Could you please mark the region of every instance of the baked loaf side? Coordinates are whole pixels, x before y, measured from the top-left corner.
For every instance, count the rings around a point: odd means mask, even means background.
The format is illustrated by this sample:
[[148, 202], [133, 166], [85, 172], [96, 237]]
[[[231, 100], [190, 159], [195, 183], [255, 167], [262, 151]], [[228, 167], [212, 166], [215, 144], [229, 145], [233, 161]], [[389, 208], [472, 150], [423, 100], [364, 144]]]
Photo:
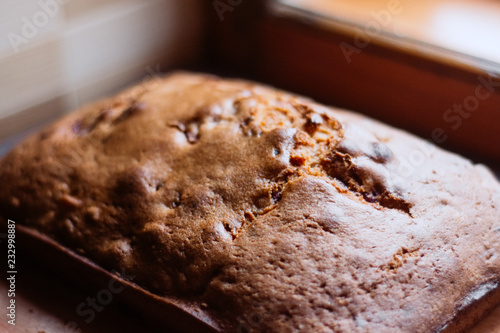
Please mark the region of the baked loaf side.
[[413, 136], [357, 114], [321, 106], [309, 100], [254, 83], [186, 73], [176, 73], [133, 88], [117, 96], [71, 114], [18, 146], [0, 162], [0, 217], [34, 228], [106, 269], [127, 272], [134, 283], [158, 295], [183, 299], [224, 324], [228, 331], [290, 332], [294, 331], [433, 332], [456, 320], [456, 312], [488, 291], [497, 290], [500, 271], [500, 185], [486, 168], [437, 148]]

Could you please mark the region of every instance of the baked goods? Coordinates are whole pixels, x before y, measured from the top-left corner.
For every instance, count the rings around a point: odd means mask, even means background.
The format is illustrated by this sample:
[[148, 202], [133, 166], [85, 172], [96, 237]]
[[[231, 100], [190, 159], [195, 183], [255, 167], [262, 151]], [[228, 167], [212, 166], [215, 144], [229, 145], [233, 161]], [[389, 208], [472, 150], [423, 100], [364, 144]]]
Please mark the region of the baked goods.
[[462, 329], [496, 303], [500, 270], [499, 244], [500, 185], [486, 168], [437, 148], [413, 136], [357, 114], [321, 106], [309, 100], [249, 82], [185, 73], [177, 73], [139, 85], [117, 96], [74, 112], [21, 144], [0, 161], [0, 219], [9, 219], [46, 235], [45, 242], [59, 244], [109, 271], [127, 272], [135, 286], [178, 305], [217, 331], [301, 332], [431, 332]]

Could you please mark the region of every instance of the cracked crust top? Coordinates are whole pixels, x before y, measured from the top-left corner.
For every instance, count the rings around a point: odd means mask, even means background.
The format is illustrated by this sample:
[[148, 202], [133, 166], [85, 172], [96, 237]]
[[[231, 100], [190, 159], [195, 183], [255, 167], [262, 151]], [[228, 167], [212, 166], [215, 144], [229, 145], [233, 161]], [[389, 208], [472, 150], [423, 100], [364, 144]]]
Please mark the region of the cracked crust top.
[[277, 332], [369, 331], [384, 332], [427, 332], [440, 329], [482, 288], [496, 289], [500, 271], [500, 186], [487, 169], [439, 149], [415, 137], [362, 116], [321, 106], [311, 101], [253, 83], [185, 73], [178, 73], [150, 82], [72, 114], [21, 144], [0, 162], [0, 218], [9, 218], [37, 229], [109, 270], [126, 271], [137, 284], [155, 293], [185, 299], [234, 330]]

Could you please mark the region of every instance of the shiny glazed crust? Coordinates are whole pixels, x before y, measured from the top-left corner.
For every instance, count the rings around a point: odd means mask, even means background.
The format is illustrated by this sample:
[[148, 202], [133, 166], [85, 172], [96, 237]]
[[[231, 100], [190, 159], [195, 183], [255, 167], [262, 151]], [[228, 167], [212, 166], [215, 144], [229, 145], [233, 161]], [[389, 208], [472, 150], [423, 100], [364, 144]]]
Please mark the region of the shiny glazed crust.
[[[486, 168], [437, 148], [413, 136], [357, 114], [321, 106], [309, 100], [254, 83], [186, 73], [177, 73], [139, 85], [113, 98], [94, 104], [70, 115], [22, 143], [0, 162], [0, 219], [10, 219], [36, 230], [107, 271], [126, 271], [134, 286], [165, 299], [178, 300], [219, 331], [306, 332], [429, 332], [452, 328], [478, 301], [493, 302], [500, 271], [500, 185]], [[458, 327], [459, 331], [472, 323], [462, 320]]]

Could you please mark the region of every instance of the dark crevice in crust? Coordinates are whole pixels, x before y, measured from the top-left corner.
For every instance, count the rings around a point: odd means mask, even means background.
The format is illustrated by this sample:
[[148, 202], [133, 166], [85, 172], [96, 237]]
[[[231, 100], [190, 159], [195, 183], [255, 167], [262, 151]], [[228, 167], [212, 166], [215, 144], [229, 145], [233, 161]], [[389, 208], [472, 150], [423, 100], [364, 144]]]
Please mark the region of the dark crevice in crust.
[[350, 155], [334, 151], [321, 161], [321, 165], [329, 176], [339, 180], [351, 191], [361, 195], [366, 202], [373, 203], [377, 203], [381, 206], [392, 209], [397, 209], [411, 216], [410, 210], [411, 204], [398, 197], [386, 190], [383, 184], [373, 179], [369, 182], [365, 180], [358, 168], [353, 162]]
[[136, 114], [145, 108], [145, 104], [143, 103], [138, 102], [137, 100], [133, 100], [130, 106], [123, 111], [113, 122], [115, 124], [119, 123]]
[[[251, 136], [271, 130], [271, 128], [292, 126], [298, 130], [295, 136], [295, 144], [290, 153], [289, 161], [291, 169], [288, 181], [291, 175], [308, 174], [314, 176], [320, 176], [324, 175], [339, 181], [344, 184], [346, 188], [361, 198], [367, 203], [401, 211], [411, 216], [411, 204], [389, 191], [383, 182], [373, 179], [359, 168], [350, 154], [342, 151], [340, 144], [344, 138], [344, 133], [341, 123], [327, 114], [318, 112], [306, 105], [299, 103], [293, 103], [294, 113], [278, 107], [268, 110], [271, 115], [267, 119], [266, 128], [260, 126], [263, 115], [254, 109], [245, 115], [240, 123], [243, 135]], [[392, 157], [392, 153], [386, 145], [380, 142], [373, 142], [367, 156], [378, 164], [386, 164]], [[273, 192], [272, 197], [275, 204], [280, 200], [281, 192]], [[236, 101], [235, 110], [240, 110], [242, 101]], [[287, 119], [289, 125], [283, 124], [283, 118]], [[276, 151], [274, 155], [281, 153]]]
[[[295, 109], [301, 113], [303, 121], [302, 129], [296, 137], [295, 152], [291, 153], [290, 163], [296, 167], [305, 167], [311, 175], [322, 173], [343, 183], [350, 191], [359, 196], [367, 203], [379, 205], [386, 208], [399, 210], [411, 216], [411, 204], [407, 202], [388, 190], [384, 184], [376, 179], [371, 179], [366, 173], [360, 172], [360, 168], [356, 164], [353, 157], [339, 146], [344, 138], [344, 132], [339, 121], [325, 114], [321, 114], [306, 105], [296, 104]], [[386, 164], [392, 157], [392, 153], [386, 145], [380, 142], [373, 142], [367, 156], [378, 164]], [[323, 137], [316, 137], [317, 132], [328, 133], [326, 141]], [[301, 148], [305, 148], [306, 154], [300, 153]]]

